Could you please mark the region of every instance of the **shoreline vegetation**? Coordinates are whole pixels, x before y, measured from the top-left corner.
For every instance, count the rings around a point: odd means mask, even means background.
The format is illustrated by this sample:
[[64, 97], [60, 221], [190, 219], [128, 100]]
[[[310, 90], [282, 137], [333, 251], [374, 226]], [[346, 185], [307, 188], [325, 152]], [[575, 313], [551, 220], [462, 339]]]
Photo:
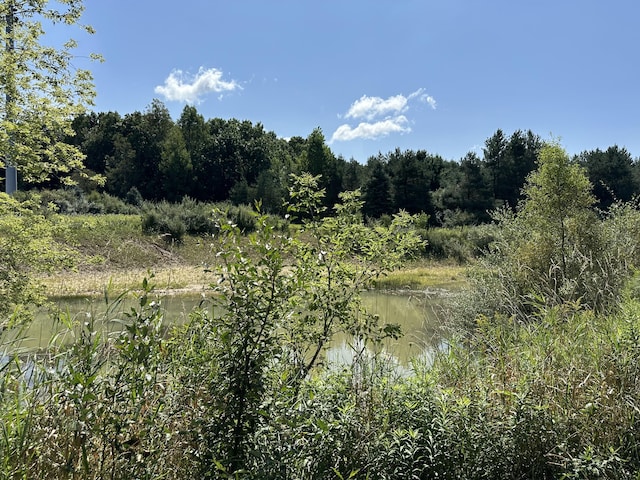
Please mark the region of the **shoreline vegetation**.
[[[295, 195], [303, 221], [289, 237], [276, 217], [258, 213], [250, 231], [232, 221], [218, 222], [215, 235], [187, 236], [183, 230], [179, 242], [169, 242], [162, 232], [143, 233], [140, 216], [55, 216], [55, 239], [68, 245], [78, 271], [41, 276], [49, 296], [107, 292], [106, 299], [129, 289], [138, 303], [116, 320], [124, 329], [104, 334], [92, 314], [74, 320], [62, 312], [54, 319], [66, 327], [71, 343], [60, 346], [53, 338], [41, 355], [22, 359], [5, 340], [5, 362], [2, 366], [3, 472], [9, 477], [64, 478], [136, 478], [351, 479], [444, 478], [637, 479], [640, 474], [640, 367], [640, 289], [635, 265], [640, 265], [640, 209], [637, 203], [617, 204], [604, 213], [594, 210], [589, 181], [554, 143], [541, 153], [539, 170], [529, 178], [522, 205], [495, 211], [495, 229], [478, 228], [434, 230], [416, 228], [410, 216], [399, 214], [388, 223], [365, 224], [358, 211], [358, 192], [346, 193], [334, 216], [311, 215], [321, 196], [311, 176], [297, 177]], [[398, 327], [364, 311], [360, 292], [373, 287], [384, 290], [460, 289], [447, 307], [448, 335], [440, 347], [402, 368], [379, 346], [402, 335]], [[195, 308], [182, 325], [165, 326], [156, 290], [198, 289], [210, 284], [213, 310]], [[331, 338], [347, 336], [348, 362], [334, 363], [326, 355]], [[449, 252], [427, 260], [425, 238], [431, 251]], [[468, 254], [489, 243], [492, 248], [474, 258]], [[406, 264], [407, 255], [422, 248], [419, 259]]]
[[[176, 295], [192, 293], [211, 292], [211, 283], [215, 283], [215, 277], [204, 266], [184, 264], [167, 267], [157, 265], [142, 269], [137, 268], [66, 271], [40, 277], [47, 297], [52, 299], [78, 297], [88, 297], [103, 296], [105, 291], [111, 295], [128, 292], [139, 293], [142, 279], [153, 273], [155, 287], [154, 292], [163, 295]], [[400, 268], [377, 280], [375, 290], [392, 291], [409, 293], [414, 292], [439, 292], [456, 291], [464, 287], [466, 281], [464, 277], [466, 267], [439, 262], [416, 261]]]
[[[178, 243], [173, 244], [162, 234], [142, 232], [143, 215], [103, 214], [64, 215], [56, 214], [53, 221], [62, 227], [57, 240], [68, 245], [73, 249], [76, 266], [72, 269], [43, 274], [36, 277], [43, 283], [47, 297], [102, 296], [106, 289], [111, 295], [138, 289], [143, 278], [152, 273], [157, 291], [167, 294], [191, 293], [205, 291], [215, 282], [211, 270], [216, 261], [216, 252], [219, 247], [219, 237], [215, 235], [184, 235]], [[400, 267], [377, 279], [374, 288], [384, 290], [457, 290], [465, 285], [466, 261], [462, 263], [447, 258], [433, 259], [418, 258], [404, 262]]]

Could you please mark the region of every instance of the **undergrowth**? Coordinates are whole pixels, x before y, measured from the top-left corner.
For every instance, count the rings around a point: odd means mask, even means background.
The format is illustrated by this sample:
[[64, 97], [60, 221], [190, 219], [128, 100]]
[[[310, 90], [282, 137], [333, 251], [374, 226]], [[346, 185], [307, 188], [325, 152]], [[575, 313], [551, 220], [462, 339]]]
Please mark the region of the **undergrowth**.
[[[501, 218], [501, 232], [486, 263], [485, 282], [472, 283], [475, 315], [464, 318], [466, 330], [450, 336], [446, 345], [402, 368], [380, 348], [384, 340], [401, 335], [397, 325], [383, 324], [363, 307], [360, 295], [425, 245], [413, 226], [414, 218], [401, 213], [387, 225], [364, 225], [359, 192], [343, 194], [333, 216], [324, 215], [316, 176], [296, 177], [289, 213], [300, 218], [300, 228], [281, 228], [273, 218], [259, 212], [252, 215], [255, 228], [248, 236], [237, 223], [220, 221], [209, 303], [193, 310], [188, 321], [170, 330], [150, 277], [142, 282], [137, 306], [122, 315], [113, 303], [104, 320], [121, 328], [103, 331], [92, 316], [72, 319], [62, 313], [52, 319], [66, 326], [65, 342], [53, 340], [42, 352], [25, 352], [2, 331], [4, 351], [0, 365], [0, 477], [15, 478], [394, 479], [570, 479], [574, 478], [635, 479], [640, 478], [640, 366], [640, 301], [636, 279], [630, 278], [635, 262], [637, 207], [629, 204], [600, 222], [588, 208], [587, 184], [555, 145], [550, 145], [546, 166], [565, 169], [564, 174], [584, 201], [556, 224], [557, 208], [547, 208], [550, 195], [538, 195], [537, 187], [557, 188], [556, 175], [534, 177], [528, 205]], [[350, 357], [334, 363], [326, 353], [332, 337], [347, 334]]]
[[[319, 369], [293, 390], [281, 366], [265, 370], [250, 434], [242, 440], [247, 453], [233, 478], [377, 478], [382, 479], [415, 478], [475, 479], [490, 478], [636, 478], [640, 470], [640, 431], [637, 412], [640, 407], [640, 300], [628, 296], [619, 312], [606, 316], [567, 307], [540, 311], [536, 323], [516, 324], [505, 318], [479, 320], [476, 334], [434, 355], [432, 364], [415, 360], [410, 371], [400, 370], [387, 356], [354, 346], [353, 360]], [[5, 354], [0, 379], [2, 434], [0, 438], [0, 470], [5, 478], [193, 478], [194, 471], [204, 478], [228, 478], [222, 450], [210, 450], [213, 428], [232, 428], [225, 422], [212, 424], [227, 395], [222, 383], [228, 374], [219, 356], [214, 335], [201, 311], [193, 311], [191, 322], [179, 330], [161, 329], [163, 311], [149, 283], [145, 282], [138, 306], [125, 315], [110, 318], [122, 322], [122, 334], [102, 331], [94, 319], [59, 319], [68, 327], [67, 344], [53, 344], [43, 355]]]

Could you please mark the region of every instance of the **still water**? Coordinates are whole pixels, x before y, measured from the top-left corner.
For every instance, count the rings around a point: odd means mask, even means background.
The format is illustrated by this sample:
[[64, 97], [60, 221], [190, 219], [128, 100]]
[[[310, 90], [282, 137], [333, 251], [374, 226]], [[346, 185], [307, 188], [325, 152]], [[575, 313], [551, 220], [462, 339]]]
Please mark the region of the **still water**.
[[[407, 365], [411, 358], [427, 355], [443, 346], [441, 307], [445, 298], [442, 294], [375, 292], [366, 292], [363, 296], [364, 304], [368, 312], [379, 315], [381, 323], [397, 323], [402, 327], [403, 336], [399, 339], [385, 342], [384, 347], [386, 353], [403, 365]], [[124, 299], [116, 308], [99, 298], [69, 298], [55, 301], [59, 308], [68, 313], [70, 318], [81, 321], [92, 316], [105, 334], [120, 329], [122, 324], [114, 320], [125, 318], [123, 314], [137, 304], [136, 298]], [[20, 347], [30, 350], [46, 347], [53, 337], [58, 342], [64, 342], [69, 333], [66, 327], [46, 312], [41, 312], [29, 328]], [[186, 294], [184, 295], [172, 295], [159, 298], [167, 324], [180, 324], [186, 321], [191, 310], [203, 300], [202, 295]], [[330, 361], [347, 361], [354, 351], [351, 340], [343, 336], [335, 339], [327, 356]]]

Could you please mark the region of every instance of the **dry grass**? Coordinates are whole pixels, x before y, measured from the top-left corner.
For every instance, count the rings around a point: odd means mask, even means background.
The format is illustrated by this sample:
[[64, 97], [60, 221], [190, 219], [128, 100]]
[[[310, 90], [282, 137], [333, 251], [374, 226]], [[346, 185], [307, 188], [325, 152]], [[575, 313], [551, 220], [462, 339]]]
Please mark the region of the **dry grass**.
[[466, 266], [452, 265], [444, 263], [428, 262], [416, 262], [418, 263], [408, 265], [404, 268], [392, 272], [386, 277], [379, 279], [376, 286], [381, 289], [407, 289], [414, 290], [437, 289], [455, 290], [464, 286], [466, 282], [465, 277]]
[[[204, 265], [215, 262], [218, 239], [212, 236], [186, 236], [183, 243], [176, 245], [168, 244], [157, 236], [143, 234], [139, 225], [141, 220], [136, 216], [110, 215], [101, 216], [81, 215], [72, 217], [61, 216], [59, 221], [67, 224], [67, 235], [59, 240], [73, 247], [78, 252], [77, 271], [65, 271], [41, 279], [49, 297], [60, 297], [102, 295], [105, 291], [111, 295], [140, 288], [143, 279], [153, 273], [156, 290], [172, 293], [201, 291], [214, 281], [212, 273], [206, 273]], [[464, 267], [425, 260], [410, 263], [377, 282], [377, 289], [410, 289], [415, 290], [438, 289], [457, 289], [464, 285]]]
[[139, 215], [79, 215], [74, 217], [60, 216], [58, 221], [67, 226], [59, 241], [72, 247], [77, 253], [76, 270], [60, 272], [40, 279], [49, 297], [62, 297], [102, 295], [105, 291], [111, 295], [140, 288], [143, 279], [155, 275], [152, 281], [158, 291], [177, 292], [195, 292], [203, 289], [213, 281], [212, 274], [206, 273], [204, 265], [214, 260], [215, 238], [187, 236], [182, 244], [170, 244], [158, 235], [146, 235], [141, 231]]
[[[138, 268], [110, 270], [95, 270], [72, 272], [65, 272], [42, 278], [48, 297], [63, 297], [101, 295], [106, 291], [110, 294], [118, 294], [125, 291], [139, 289], [143, 278], [154, 275], [152, 282], [160, 292], [173, 293], [195, 292], [206, 290], [215, 280], [212, 273], [206, 272], [204, 266], [183, 264], [181, 265], [163, 266], [159, 265], [148, 269]], [[419, 290], [436, 289], [457, 290], [465, 285], [465, 267], [436, 263], [410, 264], [405, 268], [392, 272], [387, 276], [378, 280], [376, 287], [380, 289], [402, 289]]]
[[171, 293], [204, 291], [213, 280], [212, 274], [206, 272], [202, 266], [181, 265], [169, 267], [160, 267], [153, 269], [134, 269], [110, 271], [66, 272], [50, 276], [42, 279], [48, 296], [53, 297], [68, 297], [77, 296], [100, 295], [106, 291], [111, 294], [118, 294], [125, 291], [139, 289], [144, 278], [149, 278], [153, 274], [152, 282], [155, 286], [157, 291]]

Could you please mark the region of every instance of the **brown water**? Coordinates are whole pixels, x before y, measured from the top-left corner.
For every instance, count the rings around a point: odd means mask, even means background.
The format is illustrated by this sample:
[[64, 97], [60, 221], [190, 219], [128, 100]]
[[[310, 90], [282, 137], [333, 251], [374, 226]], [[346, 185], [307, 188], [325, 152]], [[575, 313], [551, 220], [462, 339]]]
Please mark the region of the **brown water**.
[[[441, 318], [439, 311], [444, 297], [440, 295], [427, 295], [422, 293], [402, 294], [375, 291], [363, 294], [364, 305], [370, 313], [378, 314], [382, 323], [396, 323], [401, 326], [403, 335], [400, 339], [385, 341], [384, 348], [389, 357], [403, 365], [407, 364], [411, 358], [429, 354], [443, 345], [443, 338], [440, 330]], [[57, 301], [58, 306], [69, 313], [70, 318], [80, 321], [88, 320], [92, 316], [103, 333], [114, 332], [121, 328], [121, 324], [116, 321], [124, 318], [124, 312], [136, 306], [136, 298], [126, 299], [110, 310], [104, 299], [94, 298], [72, 298]], [[55, 337], [59, 343], [70, 335], [67, 328], [62, 324], [53, 320], [47, 312], [41, 312], [26, 333], [26, 338], [21, 342], [21, 346], [26, 349], [44, 348]], [[201, 295], [188, 294], [166, 296], [159, 299], [168, 322], [179, 324], [185, 322], [190, 311], [204, 299]], [[328, 353], [328, 359], [339, 362], [348, 360], [358, 348], [349, 338], [343, 336], [335, 339], [332, 347]]]

